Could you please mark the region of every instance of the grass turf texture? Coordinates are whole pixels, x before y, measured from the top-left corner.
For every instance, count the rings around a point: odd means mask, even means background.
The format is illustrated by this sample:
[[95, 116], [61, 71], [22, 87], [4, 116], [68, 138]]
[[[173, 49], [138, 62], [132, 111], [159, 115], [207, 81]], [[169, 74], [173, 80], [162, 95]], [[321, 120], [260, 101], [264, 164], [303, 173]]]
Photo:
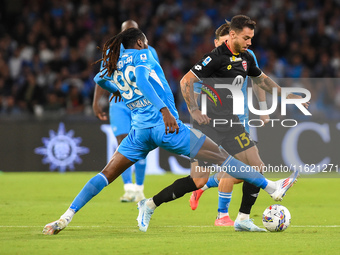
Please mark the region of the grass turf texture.
[[[148, 231], [144, 233], [138, 230], [136, 219], [138, 211], [135, 203], [120, 203], [119, 198], [123, 192], [121, 179], [107, 187], [78, 213], [67, 228], [55, 236], [45, 236], [41, 232], [44, 225], [59, 218], [83, 186], [95, 173], [1, 173], [0, 178], [0, 254], [168, 254], [221, 254], [226, 251], [230, 254], [338, 254], [340, 250], [340, 223], [339, 214], [340, 208], [339, 197], [340, 175], [334, 175], [338, 178], [300, 178], [299, 182], [291, 189], [281, 203], [289, 209], [292, 215], [292, 225], [283, 233], [255, 233], [235, 232], [232, 227], [215, 227], [214, 222], [217, 211], [217, 189], [211, 189], [205, 192], [196, 211], [191, 211], [188, 201], [190, 193], [176, 201], [163, 205], [156, 210], [152, 218]], [[149, 197], [177, 179], [178, 175], [167, 174], [160, 176], [146, 176], [145, 195]], [[267, 206], [275, 202], [262, 190], [251, 215], [259, 226], [262, 226], [261, 219], [262, 213]], [[231, 219], [235, 219], [240, 203], [242, 185], [236, 185], [234, 189], [230, 210]]]

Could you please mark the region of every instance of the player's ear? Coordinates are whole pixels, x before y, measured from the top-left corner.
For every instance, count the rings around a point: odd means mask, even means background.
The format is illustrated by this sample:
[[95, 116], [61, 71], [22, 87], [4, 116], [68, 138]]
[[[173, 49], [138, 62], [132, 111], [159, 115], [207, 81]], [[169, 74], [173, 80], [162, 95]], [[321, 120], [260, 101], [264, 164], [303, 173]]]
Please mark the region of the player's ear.
[[137, 45], [139, 49], [143, 49], [144, 47], [143, 48], [144, 45], [141, 39], [137, 39]]
[[236, 35], [236, 32], [234, 30], [230, 30], [229, 34], [231, 39], [234, 39]]
[[215, 47], [218, 47], [218, 40], [216, 39], [214, 39], [214, 43]]

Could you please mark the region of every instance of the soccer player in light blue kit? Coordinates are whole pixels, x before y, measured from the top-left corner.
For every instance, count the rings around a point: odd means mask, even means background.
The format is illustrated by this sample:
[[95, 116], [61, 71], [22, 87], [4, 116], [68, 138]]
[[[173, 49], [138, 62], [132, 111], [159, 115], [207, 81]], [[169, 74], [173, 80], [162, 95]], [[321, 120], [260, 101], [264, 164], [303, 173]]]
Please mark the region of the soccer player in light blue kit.
[[[268, 180], [258, 172], [229, 155], [226, 151], [219, 147], [209, 138], [199, 131], [188, 127], [179, 120], [172, 92], [165, 78], [162, 68], [149, 51], [146, 37], [139, 29], [131, 28], [120, 33], [106, 42], [103, 50], [104, 58], [104, 66], [107, 70], [104, 83], [100, 73], [95, 77], [95, 81], [102, 87], [117, 96], [121, 96], [128, 107], [132, 112], [132, 127], [128, 135], [122, 142], [119, 147], [103, 170], [88, 181], [59, 220], [47, 224], [43, 229], [43, 233], [48, 235], [57, 234], [69, 224], [76, 213], [106, 186], [113, 181], [129, 167], [139, 160], [144, 159], [151, 150], [161, 147], [171, 152], [184, 155], [220, 165], [234, 177], [251, 183], [262, 188], [276, 201], [280, 201], [297, 178], [299, 172], [294, 172], [290, 177], [275, 182]], [[168, 202], [176, 199], [203, 186], [209, 178], [209, 171], [196, 173], [177, 180], [152, 198], [147, 200], [143, 199], [138, 204], [139, 214], [137, 219], [140, 231], [146, 231], [155, 208], [164, 202]], [[119, 57], [121, 43], [125, 49], [123, 54]], [[247, 172], [240, 170], [248, 168]]]
[[[120, 199], [121, 202], [138, 202], [145, 198], [144, 193], [144, 184], [146, 165], [146, 160], [142, 159], [135, 163], [135, 184], [133, 184], [132, 175], [132, 168], [130, 167], [121, 174], [122, 179], [124, 184], [124, 189], [125, 193], [123, 195]], [[119, 101], [111, 100], [109, 107], [110, 124], [119, 146], [122, 141], [128, 134], [131, 128], [131, 110], [127, 107], [123, 101]], [[96, 85], [95, 90], [93, 104], [93, 109], [95, 114], [99, 119], [105, 121], [107, 119], [106, 113], [102, 109], [99, 102], [103, 95], [107, 94], [107, 90], [105, 90], [98, 85]], [[132, 20], [128, 20], [123, 22], [121, 28], [121, 32], [129, 28], [138, 28], [138, 24]], [[158, 56], [156, 51], [153, 47], [149, 46], [149, 50], [150, 50], [154, 58], [159, 62]], [[123, 45], [121, 45], [120, 54], [124, 51]], [[101, 64], [101, 70], [103, 69], [102, 62]]]
[[[213, 187], [219, 187], [218, 191], [219, 195], [218, 204], [218, 214], [214, 224], [217, 226], [234, 226], [234, 222], [230, 219], [228, 211], [232, 195], [233, 185], [242, 182], [239, 180], [225, 176], [223, 178], [223, 173], [221, 172], [211, 176], [206, 184], [202, 188], [195, 191], [192, 194], [189, 201], [192, 210], [196, 210], [200, 198], [204, 191]], [[249, 218], [251, 209], [257, 198], [259, 189], [246, 183], [243, 186], [243, 195], [240, 210], [236, 220], [237, 222], [238, 229], [242, 227], [242, 231], [266, 231], [258, 227]], [[226, 23], [222, 25], [216, 30], [214, 43], [216, 48], [224, 43], [224, 42], [229, 40], [230, 22], [226, 21]], [[255, 94], [258, 99], [260, 107], [262, 110], [267, 109], [265, 91], [258, 87], [253, 85], [253, 87]], [[244, 115], [238, 115], [239, 122], [244, 123], [245, 129], [248, 133], [250, 133], [248, 121], [249, 121], [249, 117], [248, 100], [244, 100]], [[202, 83], [194, 83], [195, 100], [199, 99], [197, 98], [200, 93], [206, 90], [202, 87]], [[247, 86], [248, 88], [247, 77], [241, 89], [245, 99], [247, 99]], [[260, 118], [266, 124], [269, 120], [269, 115], [261, 115]], [[257, 68], [258, 64], [254, 52], [249, 49], [246, 50], [254, 57]], [[195, 162], [192, 167], [196, 167], [199, 165]]]

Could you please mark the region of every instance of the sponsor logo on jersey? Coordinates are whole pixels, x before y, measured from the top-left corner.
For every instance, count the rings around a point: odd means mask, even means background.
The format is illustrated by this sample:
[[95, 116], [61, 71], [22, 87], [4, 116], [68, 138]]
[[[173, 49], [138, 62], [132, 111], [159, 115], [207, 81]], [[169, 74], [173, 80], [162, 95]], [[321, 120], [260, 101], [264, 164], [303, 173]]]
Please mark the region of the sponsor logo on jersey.
[[194, 65], [196, 66], [194, 68], [199, 71], [202, 70], [202, 66], [198, 65]]
[[227, 68], [229, 71], [232, 67], [232, 65], [228, 65]]
[[212, 58], [208, 56], [202, 63], [203, 66], [206, 66], [212, 59]]
[[233, 62], [237, 62], [242, 61], [242, 58], [233, 56], [231, 58], [230, 56], [230, 61]]
[[242, 62], [242, 65], [245, 71], [247, 71], [247, 63], [244, 59]]
[[141, 60], [146, 60], [147, 58], [146, 54], [141, 54], [140, 57]]

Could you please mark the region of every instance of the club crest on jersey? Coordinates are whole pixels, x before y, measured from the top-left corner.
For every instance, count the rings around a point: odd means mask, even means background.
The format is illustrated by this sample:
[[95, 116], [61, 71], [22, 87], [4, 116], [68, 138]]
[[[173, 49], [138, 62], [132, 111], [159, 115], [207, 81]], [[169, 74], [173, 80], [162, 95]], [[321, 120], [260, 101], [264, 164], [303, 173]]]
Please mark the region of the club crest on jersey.
[[247, 71], [247, 63], [244, 59], [242, 62], [242, 65], [245, 71]]
[[203, 66], [205, 66], [212, 60], [211, 57], [207, 56], [209, 57], [205, 58], [205, 59], [202, 63]]
[[141, 54], [140, 56], [141, 60], [146, 60], [147, 58], [146, 54]]

